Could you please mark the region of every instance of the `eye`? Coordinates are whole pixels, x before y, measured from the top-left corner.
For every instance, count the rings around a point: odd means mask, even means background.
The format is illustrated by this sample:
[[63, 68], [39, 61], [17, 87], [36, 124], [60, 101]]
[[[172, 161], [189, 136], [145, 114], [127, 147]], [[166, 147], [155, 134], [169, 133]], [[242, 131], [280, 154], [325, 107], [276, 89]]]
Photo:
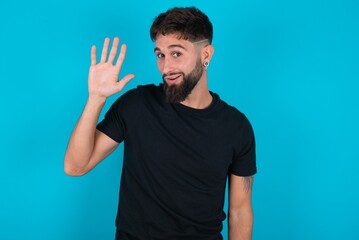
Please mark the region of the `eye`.
[[164, 58], [164, 54], [160, 53], [157, 53], [156, 55], [158, 59]]
[[172, 56], [176, 58], [181, 56], [183, 54], [179, 52], [172, 52]]

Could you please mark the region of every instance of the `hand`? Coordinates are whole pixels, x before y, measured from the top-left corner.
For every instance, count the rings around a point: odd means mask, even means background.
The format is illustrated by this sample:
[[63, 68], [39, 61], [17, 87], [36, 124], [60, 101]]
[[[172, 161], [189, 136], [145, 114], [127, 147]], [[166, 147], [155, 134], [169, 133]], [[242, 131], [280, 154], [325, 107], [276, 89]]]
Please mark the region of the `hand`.
[[96, 46], [92, 46], [91, 51], [91, 64], [89, 72], [88, 81], [89, 96], [95, 97], [99, 97], [105, 99], [110, 96], [116, 93], [121, 91], [124, 87], [134, 76], [133, 74], [129, 74], [124, 77], [119, 81], [118, 80], [119, 75], [121, 67], [125, 57], [126, 51], [126, 45], [122, 44], [119, 56], [115, 65], [114, 64], [114, 60], [116, 56], [119, 43], [119, 37], [114, 37], [113, 44], [107, 62], [108, 48], [110, 40], [109, 37], [105, 39], [100, 62], [96, 64]]

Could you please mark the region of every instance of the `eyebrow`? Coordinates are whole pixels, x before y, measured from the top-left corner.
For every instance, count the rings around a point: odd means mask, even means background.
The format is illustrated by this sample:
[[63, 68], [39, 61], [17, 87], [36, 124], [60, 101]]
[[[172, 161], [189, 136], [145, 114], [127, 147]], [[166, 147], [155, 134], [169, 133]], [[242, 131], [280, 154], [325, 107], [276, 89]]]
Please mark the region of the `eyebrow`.
[[[170, 49], [171, 48], [177, 48], [175, 47], [181, 48], [186, 51], [188, 50], [182, 45], [180, 44], [171, 44], [173, 45], [170, 45], [166, 48]], [[160, 48], [156, 47], [155, 46], [154, 52], [159, 51], [161, 51]]]

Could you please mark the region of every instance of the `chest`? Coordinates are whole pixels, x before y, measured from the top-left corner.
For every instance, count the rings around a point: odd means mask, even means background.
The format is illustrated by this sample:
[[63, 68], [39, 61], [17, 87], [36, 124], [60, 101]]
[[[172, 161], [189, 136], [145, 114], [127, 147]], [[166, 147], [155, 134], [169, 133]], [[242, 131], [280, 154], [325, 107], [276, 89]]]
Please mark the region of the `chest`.
[[167, 176], [167, 179], [174, 179], [179, 182], [188, 181], [198, 185], [201, 189], [212, 188], [217, 185], [222, 186], [227, 176], [229, 167], [232, 161], [234, 154], [233, 130], [229, 126], [228, 122], [218, 117], [214, 118], [186, 115], [175, 113], [168, 113], [152, 111], [145, 111], [139, 118], [135, 126], [131, 127], [129, 136], [127, 140], [128, 148], [134, 158], [130, 164], [135, 168], [143, 168], [155, 175], [163, 176]]

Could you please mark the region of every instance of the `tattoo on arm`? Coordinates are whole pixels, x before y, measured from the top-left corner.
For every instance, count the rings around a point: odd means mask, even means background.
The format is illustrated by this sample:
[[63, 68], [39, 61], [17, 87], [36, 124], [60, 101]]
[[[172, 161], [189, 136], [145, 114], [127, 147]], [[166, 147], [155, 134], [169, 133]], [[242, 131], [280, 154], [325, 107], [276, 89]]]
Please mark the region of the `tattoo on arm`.
[[254, 178], [253, 176], [249, 176], [247, 177], [243, 177], [244, 185], [244, 189], [247, 194], [250, 190], [251, 191], [253, 184]]

